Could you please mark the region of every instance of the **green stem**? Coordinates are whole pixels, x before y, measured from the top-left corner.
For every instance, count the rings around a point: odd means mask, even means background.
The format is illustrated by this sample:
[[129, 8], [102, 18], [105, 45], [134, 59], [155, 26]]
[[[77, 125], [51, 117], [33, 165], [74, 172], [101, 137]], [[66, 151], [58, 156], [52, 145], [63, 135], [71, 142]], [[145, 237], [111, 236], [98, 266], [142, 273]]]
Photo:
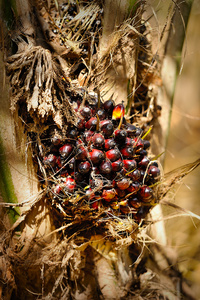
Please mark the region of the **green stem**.
[[[5, 152], [3, 147], [3, 143], [1, 137], [0, 138], [0, 193], [2, 197], [4, 202], [9, 203], [17, 203], [18, 201], [16, 196], [12, 179], [12, 177], [9, 166], [7, 163], [6, 158]], [[18, 208], [8, 208], [9, 211], [8, 216], [9, 214], [10, 221], [14, 223], [17, 219], [18, 217], [20, 212]]]

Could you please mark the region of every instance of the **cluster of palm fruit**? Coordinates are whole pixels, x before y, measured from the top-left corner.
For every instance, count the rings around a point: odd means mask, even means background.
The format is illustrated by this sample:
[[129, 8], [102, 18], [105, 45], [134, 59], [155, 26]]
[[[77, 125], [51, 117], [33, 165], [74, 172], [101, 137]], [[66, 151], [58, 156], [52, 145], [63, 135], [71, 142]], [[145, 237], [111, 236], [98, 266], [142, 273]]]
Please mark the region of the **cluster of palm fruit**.
[[127, 122], [124, 116], [124, 104], [115, 105], [113, 100], [109, 100], [103, 103], [96, 98], [91, 105], [87, 100], [72, 102], [79, 117], [76, 126], [70, 126], [67, 131], [67, 135], [63, 138], [56, 130], [51, 139], [49, 150], [43, 160], [49, 180], [51, 177], [51, 196], [54, 203], [59, 203], [64, 210], [68, 198], [73, 197], [83, 199], [90, 207], [94, 211], [104, 207], [113, 215], [123, 217], [130, 213], [137, 222], [148, 212], [155, 200], [152, 187], [159, 180], [160, 172], [158, 165], [155, 161], [151, 161], [147, 154], [147, 150], [150, 146], [150, 142], [143, 138], [144, 134], [142, 129]]

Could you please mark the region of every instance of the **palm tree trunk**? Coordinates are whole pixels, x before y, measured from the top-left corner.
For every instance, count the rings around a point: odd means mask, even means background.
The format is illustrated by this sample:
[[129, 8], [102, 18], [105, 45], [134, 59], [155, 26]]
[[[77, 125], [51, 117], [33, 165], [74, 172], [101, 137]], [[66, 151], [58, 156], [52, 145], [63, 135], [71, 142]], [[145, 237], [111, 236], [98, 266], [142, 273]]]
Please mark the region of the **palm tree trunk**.
[[[151, 254], [147, 251], [149, 228], [149, 222], [162, 217], [162, 211], [151, 212], [152, 219], [146, 218], [142, 227], [127, 218], [121, 222], [107, 222], [105, 228], [97, 225], [100, 219], [96, 216], [90, 220], [85, 211], [70, 215], [64, 211], [60, 204], [54, 209], [49, 197], [50, 189], [49, 178], [41, 157], [46, 152], [44, 138], [52, 138], [45, 132], [51, 132], [51, 126], [67, 134], [69, 129], [65, 126], [66, 122], [76, 124], [77, 114], [70, 102], [70, 97], [78, 92], [81, 84], [88, 91], [97, 91], [103, 101], [112, 97], [118, 105], [123, 100], [126, 106], [127, 118], [134, 114], [134, 119], [143, 129], [154, 124], [154, 128], [150, 135], [154, 146], [151, 150], [153, 156], [157, 156], [165, 147], [169, 119], [158, 118], [160, 112], [156, 102], [165, 107], [158, 93], [160, 86], [160, 66], [156, 60], [151, 48], [151, 40], [145, 37], [150, 34], [145, 28], [143, 35], [144, 22], [143, 18], [146, 7], [145, 1], [104, 1], [104, 6], [101, 2], [89, 3], [89, 8], [76, 2], [79, 9], [83, 6], [85, 11], [82, 15], [81, 23], [78, 17], [72, 28], [73, 35], [62, 26], [64, 18], [60, 18], [62, 7], [60, 1], [35, 1], [34, 5], [29, 1], [17, 1], [14, 11], [17, 22], [10, 36], [18, 48], [15, 54], [7, 52], [7, 72], [10, 77], [11, 95], [11, 104], [8, 95], [8, 80], [3, 73], [2, 80], [6, 80], [5, 93], [1, 95], [1, 117], [2, 121], [1, 134], [6, 159], [8, 163], [3, 167], [9, 192], [5, 197], [1, 187], [1, 195], [7, 206], [15, 207], [16, 197], [21, 208], [21, 215], [11, 227], [2, 228], [2, 246], [1, 253], [2, 283], [0, 290], [3, 299], [152, 299], [163, 297], [170, 299], [181, 299], [185, 293], [185, 299], [193, 299], [176, 266], [176, 256], [170, 252], [170, 259], [167, 251], [164, 225], [161, 221], [158, 226], [151, 226], [151, 238], [156, 238], [158, 243], [164, 245], [165, 249], [156, 243], [151, 247]], [[98, 32], [92, 29], [92, 17], [98, 18], [104, 10], [103, 28], [98, 27]], [[84, 48], [85, 31], [91, 32], [89, 46]], [[65, 216], [61, 223], [57, 207]], [[77, 39], [76, 34], [81, 26], [85, 26]], [[147, 96], [140, 105], [140, 98], [144, 92]], [[164, 113], [168, 114], [172, 106], [168, 105]], [[161, 191], [159, 198], [166, 192]], [[86, 26], [86, 19], [91, 24]], [[119, 235], [122, 230], [126, 235]], [[45, 180], [39, 181], [42, 175]], [[78, 203], [73, 199], [74, 206]], [[181, 10], [181, 4], [176, 4]], [[144, 106], [147, 111], [143, 114]]]

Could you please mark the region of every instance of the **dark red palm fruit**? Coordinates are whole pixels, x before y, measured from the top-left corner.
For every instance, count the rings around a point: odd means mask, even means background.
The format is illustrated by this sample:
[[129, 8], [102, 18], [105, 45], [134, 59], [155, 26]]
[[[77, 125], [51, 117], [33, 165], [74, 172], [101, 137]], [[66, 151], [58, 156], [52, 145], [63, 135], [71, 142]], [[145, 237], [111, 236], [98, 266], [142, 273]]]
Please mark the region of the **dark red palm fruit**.
[[55, 146], [57, 146], [61, 144], [61, 139], [58, 135], [54, 135], [51, 139], [51, 143]]
[[116, 145], [116, 141], [115, 143], [114, 139], [110, 138], [111, 139], [105, 139], [105, 143], [104, 147], [106, 151], [113, 149]]
[[91, 160], [93, 164], [98, 164], [103, 161], [103, 160], [105, 157], [105, 156], [104, 152], [98, 149], [93, 149], [90, 153], [89, 151], [89, 155]]
[[58, 193], [59, 195], [62, 190], [61, 186], [59, 185], [61, 184], [57, 184], [53, 189], [52, 191], [53, 193], [58, 195]]
[[43, 161], [45, 166], [49, 166], [54, 168], [56, 166], [57, 158], [54, 154], [49, 154], [48, 156], [44, 157]]
[[142, 149], [138, 151], [137, 150], [137, 155], [139, 155], [139, 160], [142, 160], [144, 156], [147, 156], [147, 151], [143, 149]]
[[85, 129], [85, 121], [82, 119], [78, 119], [76, 126], [79, 131], [80, 129], [80, 131]]
[[141, 174], [140, 170], [137, 169], [132, 172], [130, 172], [128, 176], [132, 179], [132, 180], [137, 181], [140, 179], [141, 175]]
[[90, 187], [86, 189], [85, 192], [85, 196], [90, 200], [94, 199], [95, 195], [95, 194], [91, 188], [92, 187]]
[[150, 146], [150, 142], [147, 140], [143, 140], [143, 145], [145, 150], [149, 148]]
[[160, 176], [160, 169], [157, 167], [152, 165], [148, 168], [148, 172], [147, 170], [148, 175], [152, 176], [155, 180], [156, 179]]
[[68, 177], [69, 175], [68, 171], [65, 169], [61, 169], [60, 172], [60, 176], [63, 177]]
[[89, 161], [83, 161], [85, 162], [81, 162], [78, 166], [78, 171], [82, 174], [86, 174], [90, 171], [91, 167], [91, 163], [90, 165]]
[[120, 150], [123, 157], [124, 158], [130, 159], [133, 158], [133, 157], [135, 153], [135, 151], [133, 147], [126, 147], [124, 148], [123, 148]]
[[121, 129], [116, 129], [114, 132], [114, 138], [116, 142], [120, 144], [124, 144], [127, 137], [127, 132], [125, 130]]
[[137, 212], [134, 216], [134, 219], [139, 223], [145, 218], [148, 212], [148, 209], [150, 209], [144, 206], [140, 206], [142, 207], [139, 207]]
[[97, 166], [93, 166], [95, 167], [92, 167], [92, 171], [96, 174], [100, 174], [100, 171], [98, 167]]
[[120, 152], [118, 149], [112, 149], [106, 152], [106, 157], [112, 162], [113, 162], [117, 160], [121, 157]]
[[56, 165], [59, 169], [60, 168], [62, 167], [62, 163], [61, 158], [59, 155], [57, 158], [56, 156]]
[[153, 190], [148, 186], [145, 185], [141, 187], [138, 193], [141, 200], [142, 201], [146, 203], [151, 202], [151, 201], [153, 198]]
[[115, 120], [120, 120], [122, 116], [123, 117], [124, 117], [125, 111], [124, 105], [123, 104], [119, 104], [115, 106], [112, 113], [112, 119]]
[[125, 176], [127, 174], [127, 170], [123, 167], [122, 168], [119, 172], [119, 173], [121, 176]]
[[79, 145], [78, 150], [77, 148], [76, 159], [78, 160], [82, 160], [80, 161], [86, 160], [87, 156], [87, 149], [86, 151], [85, 147]]
[[133, 124], [127, 123], [126, 124], [126, 130], [129, 138], [130, 137], [135, 137], [135, 134], [136, 128]]
[[92, 135], [93, 137], [94, 132], [90, 130], [88, 130], [84, 132], [84, 139], [87, 143], [92, 140]]
[[75, 168], [75, 163], [76, 161], [74, 156], [72, 159], [71, 158], [67, 165], [68, 169], [70, 170], [74, 170]]
[[59, 152], [62, 158], [67, 158], [72, 151], [73, 150], [73, 146], [70, 144], [67, 144], [63, 145], [60, 149], [59, 147]]
[[80, 113], [84, 118], [84, 119], [88, 120], [87, 119], [91, 118], [92, 114], [92, 111], [90, 107], [85, 106], [81, 109]]
[[[138, 180], [143, 181], [146, 171], [146, 170], [141, 169], [140, 172], [140, 179]], [[147, 176], [145, 179], [147, 180]]]
[[130, 171], [136, 169], [137, 165], [137, 163], [134, 159], [130, 160], [125, 159], [127, 160], [123, 160], [124, 168], [128, 171]]
[[113, 124], [111, 120], [102, 120], [104, 121], [100, 121], [100, 128], [105, 137], [107, 138], [111, 136], [113, 134], [114, 128]]
[[73, 128], [69, 131], [68, 136], [68, 137], [72, 139], [76, 139], [78, 135], [78, 130], [75, 128]]
[[106, 117], [106, 113], [104, 109], [99, 109], [97, 112], [97, 114], [99, 118], [100, 121], [105, 119]]
[[68, 177], [64, 182], [65, 190], [67, 190], [67, 192], [72, 193], [73, 193], [76, 187], [76, 183], [74, 179], [70, 177]]
[[93, 201], [91, 204], [91, 208], [95, 210], [98, 210], [99, 205], [99, 201]]
[[116, 182], [117, 187], [122, 190], [125, 190], [130, 186], [131, 182], [129, 178], [122, 178], [122, 179]]
[[94, 131], [96, 130], [97, 122], [97, 118], [95, 117], [91, 117], [85, 124], [85, 128], [89, 130]]
[[76, 183], [81, 183], [83, 180], [83, 175], [76, 171], [74, 172], [75, 171], [71, 172], [70, 171], [70, 176], [74, 179]]
[[155, 166], [158, 167], [158, 163], [156, 161], [152, 161], [151, 164], [151, 166]]
[[103, 104], [104, 109], [107, 113], [108, 114], [112, 114], [115, 104], [114, 101], [110, 99], [110, 100], [105, 101]]
[[101, 148], [104, 146], [105, 142], [104, 136], [103, 135], [99, 133], [95, 133], [92, 138], [92, 140], [94, 147]]
[[129, 137], [126, 137], [125, 142], [124, 143], [126, 147], [131, 146], [133, 146], [133, 139]]
[[112, 166], [110, 161], [109, 160], [105, 160], [107, 161], [104, 161], [100, 164], [99, 169], [102, 174], [107, 175], [111, 173], [112, 171]]
[[111, 166], [112, 164], [112, 170], [115, 172], [119, 172], [123, 167], [123, 163], [121, 159], [118, 160], [113, 162], [112, 162]]
[[137, 192], [140, 188], [140, 184], [137, 182], [132, 182], [128, 188], [127, 191], [130, 193], [137, 193]]
[[150, 161], [150, 159], [146, 156], [144, 156], [141, 161], [138, 162], [138, 166], [143, 169], [146, 169]]
[[114, 199], [116, 194], [116, 190], [113, 188], [111, 189], [104, 189], [102, 193], [102, 198], [108, 202], [109, 202]]
[[136, 197], [132, 197], [134, 198], [129, 199], [129, 205], [134, 208], [137, 209], [141, 207], [142, 205], [141, 201]]
[[138, 138], [134, 138], [133, 141], [133, 147], [136, 148], [136, 151], [143, 149], [144, 146], [143, 141], [142, 139]]
[[116, 192], [118, 196], [118, 197], [122, 198], [126, 196], [127, 192], [126, 194], [126, 190], [122, 190], [118, 188], [116, 188]]

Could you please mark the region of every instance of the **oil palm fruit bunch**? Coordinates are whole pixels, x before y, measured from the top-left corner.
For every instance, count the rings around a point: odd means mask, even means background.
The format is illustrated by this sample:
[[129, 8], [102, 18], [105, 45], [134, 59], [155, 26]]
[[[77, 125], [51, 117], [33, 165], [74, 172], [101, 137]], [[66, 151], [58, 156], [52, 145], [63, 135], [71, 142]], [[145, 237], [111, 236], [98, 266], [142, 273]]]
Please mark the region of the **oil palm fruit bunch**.
[[145, 217], [149, 210], [155, 202], [153, 187], [160, 177], [160, 171], [157, 163], [149, 158], [147, 152], [151, 142], [143, 138], [144, 134], [141, 128], [127, 122], [124, 116], [125, 109], [123, 103], [115, 105], [112, 99], [102, 102], [95, 95], [92, 100], [88, 101], [87, 96], [85, 101], [74, 100], [72, 104], [76, 111], [78, 116], [78, 120], [76, 125], [70, 125], [64, 136], [55, 129], [50, 140], [44, 145], [47, 150], [43, 160], [49, 184], [51, 188], [49, 194], [53, 205], [64, 213], [70, 205], [74, 207], [74, 200], [71, 204], [69, 199], [76, 198], [76, 204], [80, 199], [84, 204], [89, 206], [90, 211], [94, 214], [101, 210], [105, 210], [107, 214], [123, 218], [130, 216], [135, 222], [139, 222]]

